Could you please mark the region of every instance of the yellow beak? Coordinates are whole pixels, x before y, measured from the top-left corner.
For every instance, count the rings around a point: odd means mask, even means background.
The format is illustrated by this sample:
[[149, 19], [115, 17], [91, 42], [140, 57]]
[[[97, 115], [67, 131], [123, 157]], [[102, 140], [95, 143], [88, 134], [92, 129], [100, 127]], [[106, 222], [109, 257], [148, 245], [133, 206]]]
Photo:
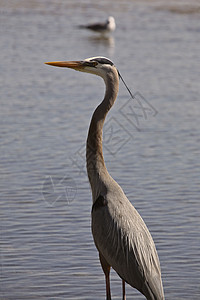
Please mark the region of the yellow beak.
[[61, 67], [71, 68], [76, 70], [80, 70], [84, 69], [85, 65], [84, 67], [83, 61], [55, 61], [53, 62], [46, 62], [44, 63], [50, 65], [54, 66]]

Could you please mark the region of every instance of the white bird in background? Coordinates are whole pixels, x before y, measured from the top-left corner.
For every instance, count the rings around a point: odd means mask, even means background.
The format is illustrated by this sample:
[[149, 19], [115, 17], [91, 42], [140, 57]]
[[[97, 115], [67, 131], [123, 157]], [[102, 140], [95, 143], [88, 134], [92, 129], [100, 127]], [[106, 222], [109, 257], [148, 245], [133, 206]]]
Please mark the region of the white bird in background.
[[97, 23], [85, 25], [80, 25], [79, 28], [89, 29], [93, 31], [98, 32], [102, 34], [110, 33], [111, 32], [115, 30], [116, 26], [114, 17], [110, 16], [109, 16], [107, 20], [106, 21], [106, 22], [101, 23]]
[[125, 291], [125, 282], [138, 290], [149, 300], [164, 300], [164, 296], [159, 259], [157, 253], [153, 240], [149, 231], [142, 218], [127, 198], [122, 189], [114, 179], [110, 176], [105, 165], [102, 149], [102, 133], [104, 121], [108, 112], [114, 104], [118, 93], [119, 83], [119, 73], [113, 62], [104, 57], [94, 57], [79, 61], [49, 62], [47, 64], [60, 67], [65, 67], [80, 71], [94, 74], [102, 77], [105, 83], [106, 87], [105, 95], [103, 100], [93, 113], [88, 134], [86, 155], [87, 159], [87, 170], [92, 192], [93, 201], [92, 212], [92, 232], [95, 244], [98, 250], [101, 264], [105, 275], [106, 285], [106, 299], [111, 300], [110, 281], [109, 276], [111, 266], [118, 274], [122, 280], [122, 294], [123, 300], [126, 300]]

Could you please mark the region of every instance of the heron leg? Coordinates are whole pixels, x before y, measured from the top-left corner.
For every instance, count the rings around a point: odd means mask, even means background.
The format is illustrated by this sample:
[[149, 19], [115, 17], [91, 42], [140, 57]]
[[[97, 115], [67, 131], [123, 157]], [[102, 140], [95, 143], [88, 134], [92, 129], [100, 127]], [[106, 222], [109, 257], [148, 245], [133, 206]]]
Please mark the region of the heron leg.
[[122, 280], [122, 288], [123, 298], [121, 299], [126, 300], [125, 287], [125, 282], [126, 281]]
[[102, 268], [105, 275], [106, 285], [106, 300], [111, 300], [110, 282], [110, 276], [109, 278], [110, 272], [110, 266], [102, 255], [99, 252], [99, 257]]

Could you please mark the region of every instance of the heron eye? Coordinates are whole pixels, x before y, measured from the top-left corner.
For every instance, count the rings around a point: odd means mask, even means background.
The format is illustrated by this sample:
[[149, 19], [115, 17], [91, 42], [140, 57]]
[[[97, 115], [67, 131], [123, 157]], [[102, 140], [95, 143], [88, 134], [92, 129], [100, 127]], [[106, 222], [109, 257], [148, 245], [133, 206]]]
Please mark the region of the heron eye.
[[87, 66], [90, 67], [96, 67], [98, 64], [98, 62], [94, 61], [85, 61], [84, 60], [83, 65], [87, 67]]
[[86, 66], [91, 66], [90, 62], [87, 61], [83, 61], [83, 65]]
[[92, 61], [92, 66], [95, 67], [98, 65], [98, 62], [94, 61], [93, 63]]

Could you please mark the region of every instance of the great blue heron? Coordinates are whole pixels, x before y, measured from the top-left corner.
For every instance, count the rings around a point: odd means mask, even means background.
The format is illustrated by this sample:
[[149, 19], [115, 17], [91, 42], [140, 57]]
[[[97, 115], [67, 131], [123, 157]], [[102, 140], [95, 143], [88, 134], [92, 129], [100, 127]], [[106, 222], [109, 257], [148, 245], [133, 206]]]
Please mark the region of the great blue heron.
[[111, 266], [118, 274], [122, 280], [123, 300], [126, 300], [125, 291], [125, 282], [138, 290], [149, 300], [163, 300], [164, 296], [159, 259], [157, 253], [152, 237], [148, 229], [140, 215], [127, 198], [122, 189], [114, 179], [109, 174], [105, 165], [102, 149], [102, 133], [104, 121], [108, 112], [114, 103], [118, 94], [119, 82], [119, 73], [113, 62], [104, 57], [94, 57], [79, 61], [50, 62], [46, 63], [54, 66], [71, 68], [80, 71], [95, 74], [103, 78], [106, 86], [105, 96], [103, 100], [94, 112], [91, 121], [87, 141], [86, 155], [88, 176], [91, 187], [93, 200], [92, 211], [92, 232], [95, 244], [98, 250], [101, 264], [105, 275], [106, 285], [106, 299], [111, 300], [110, 283], [109, 275]]
[[92, 30], [93, 31], [98, 32], [103, 34], [111, 32], [115, 30], [116, 26], [114, 17], [110, 16], [109, 16], [107, 20], [105, 22], [101, 23], [96, 23], [85, 25], [80, 25], [79, 28], [83, 28]]

